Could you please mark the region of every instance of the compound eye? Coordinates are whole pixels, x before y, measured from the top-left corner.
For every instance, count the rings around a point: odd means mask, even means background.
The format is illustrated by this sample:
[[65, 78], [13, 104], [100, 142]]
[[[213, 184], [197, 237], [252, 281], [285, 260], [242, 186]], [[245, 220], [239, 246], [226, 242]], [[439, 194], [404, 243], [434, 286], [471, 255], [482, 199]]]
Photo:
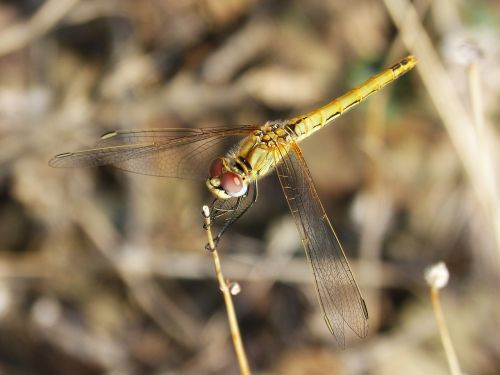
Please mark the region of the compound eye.
[[211, 164], [209, 170], [210, 178], [213, 178], [221, 176], [224, 164], [222, 158], [216, 158]]
[[220, 179], [221, 183], [221, 186], [227, 194], [233, 197], [237, 197], [241, 196], [245, 194], [247, 190], [247, 185], [243, 181], [241, 177], [237, 174], [232, 172], [227, 172], [222, 175]]

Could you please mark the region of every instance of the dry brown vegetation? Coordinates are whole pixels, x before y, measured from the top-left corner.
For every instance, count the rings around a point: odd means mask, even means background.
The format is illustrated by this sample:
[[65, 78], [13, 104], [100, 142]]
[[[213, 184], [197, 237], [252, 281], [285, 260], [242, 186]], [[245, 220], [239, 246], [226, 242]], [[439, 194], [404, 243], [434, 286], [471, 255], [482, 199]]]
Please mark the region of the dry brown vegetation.
[[243, 286], [235, 305], [250, 365], [255, 374], [448, 374], [423, 273], [428, 264], [445, 260], [452, 278], [441, 294], [443, 310], [462, 370], [470, 374], [498, 374], [500, 357], [499, 267], [500, 263], [500, 204], [498, 184], [498, 128], [500, 93], [500, 9], [497, 1], [423, 0], [348, 1], [164, 0], [9, 0], [0, 2], [0, 374], [236, 374], [238, 369], [231, 346], [223, 304], [205, 246], [201, 207], [210, 198], [203, 183], [127, 174], [111, 168], [62, 170], [49, 168], [47, 161], [55, 154], [92, 146], [100, 134], [113, 129], [222, 126], [263, 123], [272, 118], [287, 118], [315, 108], [411, 52], [419, 59], [419, 67], [304, 143], [303, 149], [323, 203], [348, 253], [370, 313], [370, 335], [364, 340], [352, 339], [345, 350], [340, 350], [323, 322], [303, 250], [277, 180], [271, 176], [260, 184], [260, 201], [230, 229], [219, 245], [225, 275]]

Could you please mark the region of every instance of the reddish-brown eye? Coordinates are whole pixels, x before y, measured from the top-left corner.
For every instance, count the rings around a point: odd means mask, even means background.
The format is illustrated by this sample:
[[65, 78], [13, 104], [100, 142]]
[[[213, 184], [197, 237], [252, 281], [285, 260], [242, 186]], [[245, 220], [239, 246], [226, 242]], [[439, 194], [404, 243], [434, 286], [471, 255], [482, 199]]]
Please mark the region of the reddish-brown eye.
[[233, 197], [237, 197], [241, 196], [245, 194], [247, 190], [247, 185], [243, 181], [241, 177], [237, 174], [232, 172], [226, 172], [220, 177], [221, 182], [221, 186], [227, 194]]
[[222, 174], [223, 164], [224, 166], [223, 161], [221, 158], [216, 158], [211, 164], [209, 170], [210, 178], [213, 178], [218, 177]]

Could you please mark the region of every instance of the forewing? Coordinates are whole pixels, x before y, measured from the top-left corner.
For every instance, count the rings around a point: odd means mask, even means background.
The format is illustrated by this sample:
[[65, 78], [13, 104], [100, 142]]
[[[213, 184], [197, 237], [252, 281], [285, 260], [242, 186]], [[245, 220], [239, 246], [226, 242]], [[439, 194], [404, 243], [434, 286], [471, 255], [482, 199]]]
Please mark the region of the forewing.
[[234, 128], [178, 129], [157, 129], [125, 131], [116, 131], [103, 135], [95, 148], [76, 152], [66, 153], [58, 155], [49, 161], [49, 165], [56, 167], [90, 167], [106, 165], [111, 165], [124, 170], [140, 174], [193, 179], [203, 179], [207, 177], [209, 163], [217, 157], [222, 155], [230, 147], [256, 127], [240, 127]]
[[366, 337], [368, 327], [368, 315], [365, 304], [355, 280], [343, 250], [321, 204], [311, 178], [310, 174], [298, 145], [294, 143], [289, 152], [283, 156], [282, 163], [277, 163], [276, 170], [285, 195], [298, 229], [309, 261], [311, 265], [315, 280], [319, 298], [324, 314], [325, 321], [338, 342], [343, 348], [345, 344], [345, 326], [349, 327], [358, 337]]

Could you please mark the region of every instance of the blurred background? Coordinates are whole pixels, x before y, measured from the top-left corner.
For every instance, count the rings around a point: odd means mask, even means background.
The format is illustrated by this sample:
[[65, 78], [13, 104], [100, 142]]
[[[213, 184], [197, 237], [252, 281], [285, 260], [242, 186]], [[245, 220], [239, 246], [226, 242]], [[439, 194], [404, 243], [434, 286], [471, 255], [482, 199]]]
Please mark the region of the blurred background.
[[447, 262], [451, 280], [441, 294], [445, 316], [463, 372], [470, 374], [500, 374], [500, 345], [499, 272], [500, 256], [500, 205], [498, 183], [498, 132], [500, 84], [500, 5], [494, 0], [277, 1], [222, 0], [2, 0], [0, 6], [0, 374], [238, 374], [222, 298], [205, 244], [201, 206], [211, 199], [203, 183], [130, 174], [108, 167], [89, 169], [51, 169], [46, 162], [55, 154], [91, 147], [104, 131], [169, 127], [191, 128], [261, 124], [271, 119], [292, 117], [318, 107], [412, 52], [420, 60], [417, 68], [301, 144], [319, 195], [350, 260], [370, 313], [369, 337], [350, 340], [345, 350], [339, 348], [323, 321], [307, 260], [277, 179], [272, 175], [261, 182], [259, 201], [225, 236], [219, 246], [225, 276], [243, 287], [234, 301], [250, 365], [255, 374], [448, 374], [448, 369], [423, 275], [425, 268], [438, 261]]

